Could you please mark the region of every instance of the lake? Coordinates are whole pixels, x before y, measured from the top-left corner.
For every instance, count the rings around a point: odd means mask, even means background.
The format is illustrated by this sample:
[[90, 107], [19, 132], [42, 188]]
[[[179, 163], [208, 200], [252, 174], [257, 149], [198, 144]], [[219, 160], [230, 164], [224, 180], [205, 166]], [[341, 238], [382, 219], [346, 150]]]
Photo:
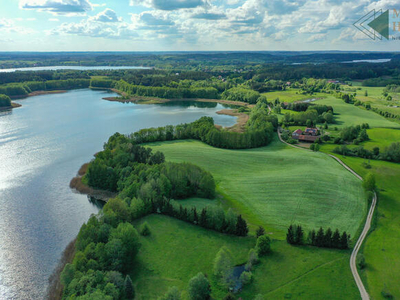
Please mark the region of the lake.
[[175, 102], [162, 105], [141, 105], [106, 101], [101, 98], [117, 96], [113, 93], [85, 89], [71, 91], [61, 94], [41, 95], [17, 101], [22, 107], [10, 111], [0, 112], [0, 299], [42, 299], [45, 294], [49, 276], [53, 271], [65, 247], [77, 234], [81, 225], [86, 222], [91, 214], [98, 212], [98, 207], [88, 201], [86, 196], [71, 192], [69, 185], [70, 179], [75, 176], [80, 166], [92, 158], [94, 153], [101, 150], [108, 137], [118, 131], [126, 134], [144, 128], [191, 122], [203, 116], [213, 116], [217, 125], [230, 126], [236, 122], [236, 117], [215, 114], [226, 106], [215, 103]]
[[43, 67], [36, 67], [16, 68], [4, 69], [0, 69], [0, 73], [3, 72], [27, 71], [36, 71], [57, 70], [78, 70], [82, 71], [87, 70], [115, 70], [136, 69], [152, 69], [148, 67], [132, 66], [45, 66]]

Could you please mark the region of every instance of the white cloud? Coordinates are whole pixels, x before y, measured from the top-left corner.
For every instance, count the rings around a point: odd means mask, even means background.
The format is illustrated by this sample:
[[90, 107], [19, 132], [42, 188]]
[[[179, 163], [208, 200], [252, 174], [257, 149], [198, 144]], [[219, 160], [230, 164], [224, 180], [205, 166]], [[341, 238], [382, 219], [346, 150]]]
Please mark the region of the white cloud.
[[20, 0], [19, 5], [20, 9], [31, 9], [40, 11], [47, 12], [58, 15], [65, 15], [69, 16], [83, 14], [89, 11], [93, 10], [92, 4], [87, 0]]
[[119, 18], [116, 13], [116, 12], [108, 8], [98, 14], [92, 18], [92, 20], [100, 22], [118, 22], [122, 21], [122, 18]]
[[90, 17], [77, 23], [64, 23], [52, 30], [48, 31], [49, 34], [54, 35], [67, 34], [99, 38], [118, 39], [129, 39], [136, 38], [138, 35], [133, 25], [122, 21], [122, 19], [117, 16], [115, 12], [107, 8], [106, 10], [93, 17]]
[[60, 20], [56, 18], [49, 18], [48, 21], [53, 22], [59, 22]]
[[168, 11], [181, 9], [188, 8], [193, 8], [201, 6], [206, 6], [208, 1], [204, 0], [130, 0], [130, 5], [133, 6], [139, 5], [149, 7], [160, 10], [164, 10]]
[[92, 6], [95, 7], [105, 7], [107, 4], [106, 3], [98, 4], [92, 3]]
[[193, 10], [193, 13], [189, 17], [197, 19], [214, 20], [226, 19], [226, 14], [223, 8], [221, 7], [217, 7], [212, 5], [208, 7], [199, 7]]
[[317, 34], [310, 36], [307, 40], [307, 42], [314, 42], [326, 40], [326, 35], [328, 34], [324, 33], [322, 34]]

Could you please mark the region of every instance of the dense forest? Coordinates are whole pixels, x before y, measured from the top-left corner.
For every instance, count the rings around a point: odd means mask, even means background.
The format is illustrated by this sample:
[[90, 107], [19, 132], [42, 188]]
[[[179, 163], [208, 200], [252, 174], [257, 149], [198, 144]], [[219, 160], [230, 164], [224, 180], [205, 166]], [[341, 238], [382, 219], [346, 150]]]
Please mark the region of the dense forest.
[[[118, 192], [118, 197], [108, 201], [99, 215], [91, 217], [88, 222], [81, 227], [75, 246], [76, 252], [72, 263], [67, 263], [61, 274], [60, 279], [64, 287], [63, 292], [63, 299], [133, 299], [135, 294], [134, 286], [128, 273], [132, 271], [132, 265], [140, 248], [139, 234], [131, 223], [138, 218], [154, 213], [167, 215], [208, 229], [239, 236], [246, 236], [248, 232], [247, 222], [240, 215], [236, 215], [231, 209], [226, 212], [219, 206], [208, 207], [198, 211], [195, 206], [189, 209], [179, 204], [177, 200], [194, 196], [213, 199], [215, 195], [215, 182], [211, 174], [192, 164], [186, 163], [175, 163], [165, 162], [163, 153], [157, 152], [153, 153], [151, 148], [138, 145], [131, 139], [117, 133], [110, 137], [109, 141], [104, 146], [104, 150], [96, 154], [95, 159], [90, 163], [83, 181], [92, 187]], [[151, 232], [148, 226], [144, 224], [139, 233], [147, 237]]]

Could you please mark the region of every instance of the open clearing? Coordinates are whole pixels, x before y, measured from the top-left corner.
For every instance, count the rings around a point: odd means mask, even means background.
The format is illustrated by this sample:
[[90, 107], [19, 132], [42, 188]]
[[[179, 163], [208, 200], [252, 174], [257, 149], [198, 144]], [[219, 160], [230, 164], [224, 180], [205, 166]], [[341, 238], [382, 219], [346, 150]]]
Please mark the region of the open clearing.
[[[199, 272], [206, 274], [211, 278], [214, 258], [222, 246], [226, 247], [231, 251], [235, 258], [235, 264], [241, 264], [246, 263], [248, 252], [251, 248], [255, 246], [255, 237], [241, 237], [231, 236], [212, 231], [165, 216], [161, 215], [151, 215], [136, 221], [138, 227], [142, 222], [147, 221], [151, 231], [151, 235], [147, 237], [141, 237], [140, 241], [142, 245], [137, 259], [138, 261], [133, 268], [132, 278], [135, 283], [137, 294], [136, 299], [141, 300], [156, 299], [168, 290], [169, 287], [176, 286], [181, 290], [185, 290], [190, 279]], [[217, 299], [221, 299], [225, 296], [226, 292], [221, 290], [217, 285], [213, 284], [213, 294]]]
[[354, 236], [365, 215], [367, 206], [361, 184], [357, 179], [331, 158], [322, 153], [306, 153], [300, 149], [294, 149], [276, 141], [267, 147], [245, 150], [229, 150], [214, 148], [198, 141], [189, 140], [147, 144], [155, 150], [163, 151], [167, 160], [178, 162], [190, 162], [198, 165], [211, 172], [216, 180], [218, 193], [224, 196], [224, 202], [226, 206], [231, 207], [243, 215], [253, 228], [258, 225], [265, 225], [267, 232], [272, 232], [274, 238], [284, 238], [288, 226], [292, 223], [302, 224], [306, 230], [320, 227], [344, 230]]
[[[255, 239], [251, 237], [245, 238], [230, 236], [207, 230], [175, 219], [160, 215], [151, 215], [137, 221], [136, 226], [140, 226], [142, 222], [147, 221], [151, 229], [151, 236], [139, 238], [142, 245], [132, 276], [136, 288], [137, 300], [156, 299], [168, 290], [169, 286], [177, 286], [183, 293], [183, 300], [187, 295], [187, 285], [190, 279], [199, 272], [207, 273], [211, 282], [214, 299], [221, 299], [226, 295], [226, 291], [219, 286], [212, 275], [213, 261], [221, 246], [226, 246], [234, 254], [236, 265], [245, 262], [250, 248], [254, 247]], [[326, 294], [331, 299], [358, 299], [358, 291], [353, 281], [348, 267], [349, 251], [344, 251], [306, 247], [293, 247], [282, 241], [273, 241], [272, 246], [273, 253], [260, 261], [262, 262], [254, 269], [254, 281], [243, 289], [239, 295], [244, 299], [252, 299], [259, 293], [264, 295], [266, 299], [283, 299], [289, 297], [295, 299], [326, 299]]]

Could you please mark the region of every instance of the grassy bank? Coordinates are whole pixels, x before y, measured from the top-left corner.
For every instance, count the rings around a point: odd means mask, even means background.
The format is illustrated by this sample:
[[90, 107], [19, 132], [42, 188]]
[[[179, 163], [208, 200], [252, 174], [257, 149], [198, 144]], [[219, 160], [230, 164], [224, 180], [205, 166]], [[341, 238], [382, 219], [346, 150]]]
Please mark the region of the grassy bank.
[[190, 140], [149, 144], [155, 150], [163, 151], [167, 160], [179, 162], [186, 161], [194, 163], [211, 172], [216, 180], [218, 192], [224, 196], [224, 203], [242, 213], [253, 226], [262, 225], [276, 238], [283, 238], [289, 224], [294, 223], [300, 223], [307, 229], [319, 228], [319, 226], [337, 228], [348, 231], [353, 237], [359, 226], [366, 212], [366, 204], [360, 182], [341, 166], [322, 153], [306, 153], [302, 150], [290, 148], [277, 141], [267, 147], [248, 150], [227, 150], [214, 148], [200, 142]]

